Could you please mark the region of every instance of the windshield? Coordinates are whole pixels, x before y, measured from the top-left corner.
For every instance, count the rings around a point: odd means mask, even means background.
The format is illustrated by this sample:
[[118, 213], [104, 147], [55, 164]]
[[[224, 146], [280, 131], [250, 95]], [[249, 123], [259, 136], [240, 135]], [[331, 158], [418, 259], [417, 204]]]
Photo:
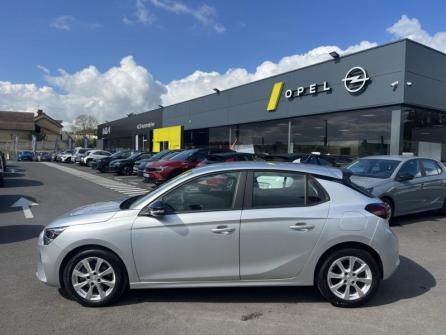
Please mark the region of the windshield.
[[166, 156], [169, 152], [168, 150], [164, 150], [162, 151], [157, 153], [150, 157], [150, 161], [155, 161], [160, 159]]
[[86, 152], [88, 150], [84, 149], [79, 149], [78, 152], [80, 154], [82, 154]]
[[139, 152], [135, 152], [137, 153], [134, 153], [128, 157], [129, 160], [133, 160], [142, 154]]
[[397, 160], [379, 159], [359, 159], [346, 167], [352, 172], [353, 175], [358, 176], [366, 177], [377, 178], [383, 179], [390, 178], [396, 168], [401, 162]]
[[177, 160], [184, 161], [191, 157], [193, 154], [197, 152], [197, 149], [190, 149], [192, 150], [188, 150], [178, 153], [170, 158], [169, 160]]

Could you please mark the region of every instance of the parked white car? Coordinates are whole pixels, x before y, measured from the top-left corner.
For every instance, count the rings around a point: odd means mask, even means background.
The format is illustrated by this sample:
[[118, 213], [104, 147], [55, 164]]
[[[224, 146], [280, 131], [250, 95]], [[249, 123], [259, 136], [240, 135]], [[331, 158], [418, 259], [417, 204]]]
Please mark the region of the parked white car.
[[91, 165], [94, 160], [110, 156], [111, 154], [110, 152], [101, 150], [91, 150], [87, 152], [85, 156], [81, 158], [81, 164], [84, 165], [91, 166]]

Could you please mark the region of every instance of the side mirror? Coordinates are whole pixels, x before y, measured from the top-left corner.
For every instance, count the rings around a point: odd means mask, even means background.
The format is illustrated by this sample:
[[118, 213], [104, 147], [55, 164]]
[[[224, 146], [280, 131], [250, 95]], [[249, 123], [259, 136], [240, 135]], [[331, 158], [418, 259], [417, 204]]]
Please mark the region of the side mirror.
[[162, 201], [161, 200], [157, 200], [151, 204], [143, 211], [142, 215], [145, 216], [159, 217], [168, 214], [170, 211], [170, 207]]
[[397, 174], [396, 180], [402, 182], [402, 181], [406, 181], [411, 180], [415, 178], [415, 176], [409, 173], [402, 173], [398, 175]]

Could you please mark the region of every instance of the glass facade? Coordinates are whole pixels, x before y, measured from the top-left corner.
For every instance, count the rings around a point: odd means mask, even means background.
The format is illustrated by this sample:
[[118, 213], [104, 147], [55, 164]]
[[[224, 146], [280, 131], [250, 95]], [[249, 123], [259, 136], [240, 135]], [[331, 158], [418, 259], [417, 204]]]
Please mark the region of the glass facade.
[[292, 152], [297, 153], [319, 152], [339, 155], [360, 156], [364, 156], [376, 154], [389, 154], [391, 125], [391, 108], [378, 108], [376, 109], [369, 109], [300, 117], [291, 119], [291, 146]]
[[185, 131], [185, 147], [195, 147], [208, 145], [221, 148], [228, 147], [246, 152], [279, 154], [290, 153], [302, 153], [319, 152], [340, 155], [361, 156], [377, 154], [389, 154], [392, 107], [333, 113], [274, 120], [220, 127]]
[[402, 130], [402, 145], [401, 143], [402, 152], [407, 153], [412, 153], [416, 155], [432, 158], [439, 160], [446, 161], [446, 113], [442, 112], [419, 108], [409, 107], [402, 107], [402, 120], [401, 124]]

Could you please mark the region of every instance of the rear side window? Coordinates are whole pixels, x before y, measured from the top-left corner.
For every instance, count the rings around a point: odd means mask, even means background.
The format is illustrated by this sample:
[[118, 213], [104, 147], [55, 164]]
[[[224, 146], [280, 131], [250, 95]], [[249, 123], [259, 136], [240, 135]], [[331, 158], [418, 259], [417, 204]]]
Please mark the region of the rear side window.
[[432, 160], [424, 159], [423, 158], [422, 163], [426, 176], [433, 176], [438, 175], [442, 173], [442, 170], [438, 163]]
[[328, 197], [326, 193], [323, 189], [314, 179], [303, 174], [279, 171], [255, 171], [253, 175], [252, 204], [252, 208], [257, 208], [300, 207], [308, 205], [312, 205], [326, 201]]

